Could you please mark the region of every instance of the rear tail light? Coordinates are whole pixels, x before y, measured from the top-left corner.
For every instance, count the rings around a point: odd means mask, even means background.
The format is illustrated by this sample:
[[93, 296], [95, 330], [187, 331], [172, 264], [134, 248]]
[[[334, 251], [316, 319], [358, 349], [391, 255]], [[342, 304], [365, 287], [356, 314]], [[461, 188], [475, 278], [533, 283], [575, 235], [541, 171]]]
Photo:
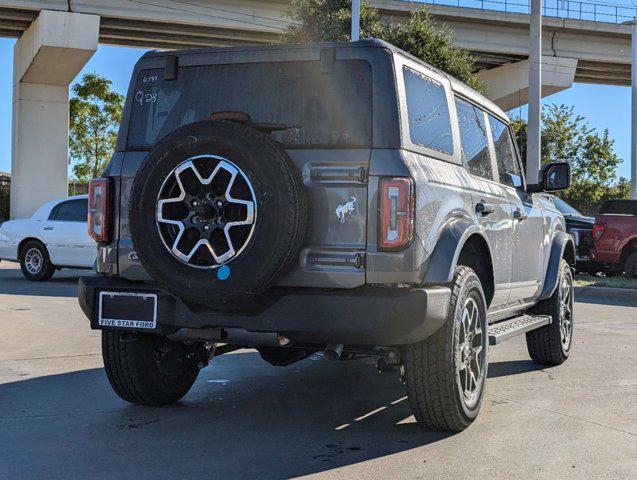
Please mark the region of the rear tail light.
[[606, 227], [605, 225], [597, 224], [595, 224], [593, 228], [592, 234], [593, 236], [594, 241], [599, 241], [603, 235], [605, 231]]
[[378, 246], [381, 251], [396, 251], [404, 249], [411, 243], [413, 235], [414, 211], [415, 202], [413, 179], [401, 177], [399, 178], [381, 178], [379, 188], [380, 195], [379, 204], [379, 233]]
[[108, 178], [92, 179], [89, 184], [88, 215], [88, 234], [97, 242], [109, 242], [110, 238], [110, 183]]

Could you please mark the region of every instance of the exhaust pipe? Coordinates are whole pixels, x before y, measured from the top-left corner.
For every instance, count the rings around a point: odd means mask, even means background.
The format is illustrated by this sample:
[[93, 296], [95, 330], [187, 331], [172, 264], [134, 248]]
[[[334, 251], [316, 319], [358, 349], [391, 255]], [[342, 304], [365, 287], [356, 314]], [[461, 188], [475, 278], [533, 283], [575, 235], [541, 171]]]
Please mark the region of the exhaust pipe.
[[332, 361], [339, 360], [343, 352], [344, 344], [328, 344], [325, 349], [323, 355], [325, 359]]

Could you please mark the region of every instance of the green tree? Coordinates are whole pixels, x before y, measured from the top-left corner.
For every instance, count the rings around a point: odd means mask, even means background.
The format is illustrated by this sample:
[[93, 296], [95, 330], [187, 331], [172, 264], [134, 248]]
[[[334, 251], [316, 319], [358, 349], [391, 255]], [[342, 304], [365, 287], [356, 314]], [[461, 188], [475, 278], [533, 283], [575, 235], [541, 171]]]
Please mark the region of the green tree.
[[98, 176], [105, 167], [114, 149], [117, 136], [117, 129], [121, 119], [124, 97], [118, 93], [111, 90], [111, 81], [94, 73], [90, 73], [83, 76], [80, 82], [74, 85], [72, 89], [73, 96], [70, 101], [70, 137], [69, 142], [70, 158], [74, 162], [73, 169], [74, 175], [80, 180], [85, 181]]
[[[573, 107], [553, 104], [544, 107], [542, 111], [541, 146], [541, 160], [543, 164], [560, 160], [568, 160], [571, 164], [573, 175], [573, 186], [568, 191], [558, 193], [560, 197], [582, 211], [588, 213], [594, 213], [602, 201], [611, 198], [627, 198], [630, 190], [628, 179], [617, 178], [616, 169], [621, 162], [614, 150], [614, 140], [610, 138], [607, 128], [600, 133], [589, 125], [585, 118], [575, 113]], [[524, 163], [526, 160], [526, 122], [518, 117], [512, 124]]]
[[[299, 43], [327, 41], [349, 41], [351, 29], [351, 0], [292, 0], [288, 14], [293, 22], [283, 33], [283, 40], [287, 42]], [[380, 16], [378, 11], [362, 2], [360, 16], [361, 37], [374, 37], [380, 29]]]
[[9, 219], [10, 215], [9, 216], [10, 204], [10, 190], [8, 186], [6, 187], [0, 186], [0, 223], [5, 220]]
[[[386, 41], [457, 78], [477, 90], [484, 93], [485, 87], [483, 82], [474, 72], [474, 62], [468, 51], [454, 45], [454, 39], [450, 28], [433, 21], [425, 7], [411, 11], [406, 22], [382, 24], [379, 11], [367, 5], [363, 2], [361, 6], [361, 37], [375, 37]], [[346, 41], [350, 39], [351, 23], [351, 0], [292, 0], [289, 14], [294, 22], [283, 34], [284, 41], [291, 42], [336, 41]]]

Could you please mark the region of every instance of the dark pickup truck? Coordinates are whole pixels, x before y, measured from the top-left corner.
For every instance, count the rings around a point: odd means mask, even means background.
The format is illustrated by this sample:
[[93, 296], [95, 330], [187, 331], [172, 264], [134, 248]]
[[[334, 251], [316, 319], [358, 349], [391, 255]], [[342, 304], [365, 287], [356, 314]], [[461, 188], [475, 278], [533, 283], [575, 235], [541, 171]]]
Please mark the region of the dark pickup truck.
[[637, 200], [610, 200], [603, 203], [599, 213], [596, 217], [593, 230], [594, 246], [591, 257], [611, 272], [624, 272], [626, 276], [637, 277]]

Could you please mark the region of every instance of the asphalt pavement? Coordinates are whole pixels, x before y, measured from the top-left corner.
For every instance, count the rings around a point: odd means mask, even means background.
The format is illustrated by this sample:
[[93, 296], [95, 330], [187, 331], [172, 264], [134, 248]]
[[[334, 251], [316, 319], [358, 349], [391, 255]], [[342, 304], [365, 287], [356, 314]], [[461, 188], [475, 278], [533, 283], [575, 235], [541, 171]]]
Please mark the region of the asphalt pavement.
[[329, 362], [316, 356], [286, 368], [269, 366], [253, 351], [241, 351], [214, 359], [182, 402], [173, 406], [157, 408], [133, 406], [122, 401], [112, 392], [102, 368], [99, 332], [91, 331], [75, 296], [78, 271], [58, 271], [49, 283], [35, 284], [22, 279], [16, 264], [0, 262], [0, 479], [281, 479], [302, 477], [328, 479], [572, 479], [637, 479], [637, 302], [634, 296], [580, 296], [575, 306], [576, 322], [572, 357], [561, 367], [543, 368], [530, 362], [522, 336], [491, 348], [487, 391], [479, 418], [468, 430], [454, 435], [419, 429], [410, 413], [403, 386], [393, 374], [377, 374], [373, 360]]

